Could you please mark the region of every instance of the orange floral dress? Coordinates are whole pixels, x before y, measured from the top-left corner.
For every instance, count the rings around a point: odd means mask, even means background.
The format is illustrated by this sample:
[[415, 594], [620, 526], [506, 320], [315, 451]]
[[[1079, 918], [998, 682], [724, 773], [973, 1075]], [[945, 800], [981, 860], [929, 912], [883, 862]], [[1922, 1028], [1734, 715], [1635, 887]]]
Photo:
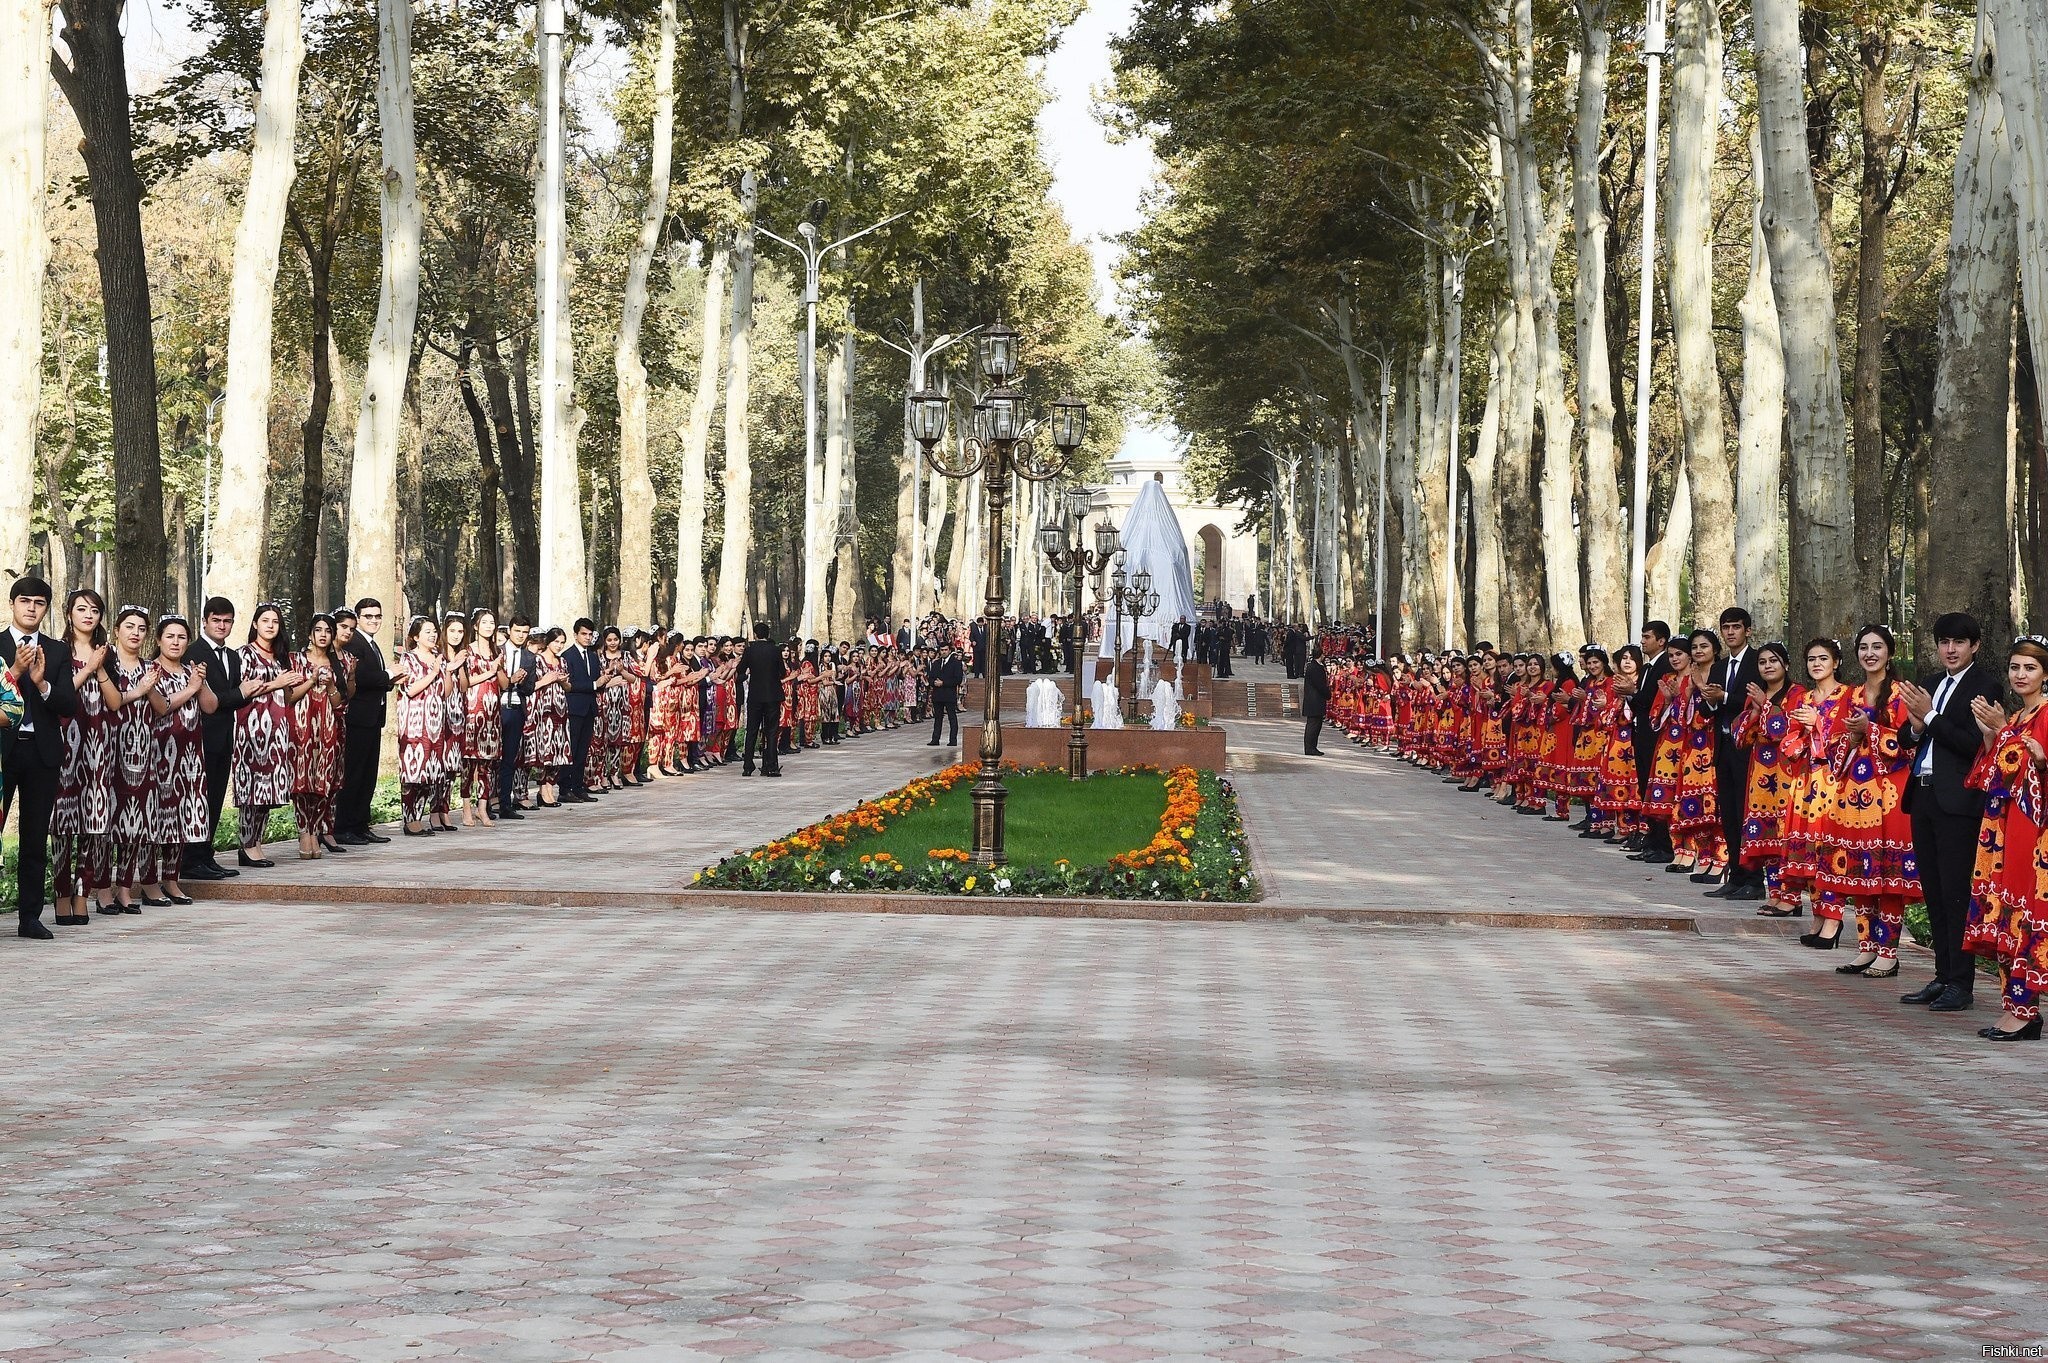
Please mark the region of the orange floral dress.
[[2048, 786], [2042, 763], [2034, 759], [2024, 743], [2028, 736], [2048, 752], [2048, 704], [2028, 716], [2014, 715], [1979, 753], [1968, 783], [1987, 794], [1973, 876], [1969, 919], [1963, 941], [1964, 950], [1993, 959], [2001, 970], [2003, 1010], [2024, 1021], [2039, 1016], [2038, 993], [2048, 986], [2048, 869], [2041, 852], [2044, 833], [2048, 833]]

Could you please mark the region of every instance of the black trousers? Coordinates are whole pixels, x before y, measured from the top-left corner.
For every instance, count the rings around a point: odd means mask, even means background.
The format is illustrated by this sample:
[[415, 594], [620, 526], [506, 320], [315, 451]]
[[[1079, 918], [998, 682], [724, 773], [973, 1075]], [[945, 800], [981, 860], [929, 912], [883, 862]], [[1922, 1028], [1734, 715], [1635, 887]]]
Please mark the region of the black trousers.
[[778, 741], [779, 737], [781, 701], [778, 696], [774, 700], [748, 701], [743, 754], [743, 770], [753, 771], [757, 749], [761, 754], [761, 768], [767, 772], [779, 771]]
[[1981, 818], [1974, 816], [1953, 816], [1940, 811], [1931, 788], [1916, 789], [1911, 821], [1916, 863], [1930, 919], [1937, 981], [1969, 994], [1975, 977], [1974, 957], [1962, 950], [1962, 940], [1968, 921], [1971, 879]]
[[1317, 753], [1320, 734], [1325, 722], [1325, 712], [1314, 712], [1305, 714], [1305, 725], [1304, 748], [1305, 755]]
[[[1639, 725], [1635, 737], [1635, 753], [1640, 797], [1646, 795], [1654, 759], [1656, 732], [1653, 727], [1646, 733]], [[1644, 850], [1669, 854], [1674, 851], [1668, 821], [1645, 818], [1647, 832], [1644, 839]]]
[[523, 706], [502, 708], [500, 713], [501, 733], [501, 752], [497, 788], [501, 813], [514, 807], [513, 793], [523, 740], [525, 710]]
[[48, 846], [49, 828], [60, 779], [59, 768], [45, 764], [32, 739], [18, 740], [6, 772], [10, 805], [18, 812], [18, 875], [17, 912], [23, 925], [39, 921], [48, 886]]
[[946, 741], [953, 746], [959, 743], [959, 716], [957, 692], [949, 692], [943, 696], [934, 691], [932, 699], [932, 742], [940, 742], [942, 724], [950, 722], [950, 738]]
[[1726, 732], [1717, 733], [1715, 760], [1718, 810], [1727, 851], [1730, 884], [1762, 883], [1762, 868], [1741, 868], [1740, 857], [1745, 817], [1750, 754], [1748, 750], [1736, 746]]
[[585, 791], [587, 784], [585, 780], [586, 764], [594, 732], [595, 714], [578, 716], [572, 715], [568, 717], [571, 745], [571, 762], [567, 768], [558, 768], [558, 793], [565, 794]]
[[382, 730], [364, 725], [349, 727], [345, 730], [343, 784], [336, 804], [336, 832], [361, 835], [368, 832], [377, 776], [377, 767], [382, 738]]

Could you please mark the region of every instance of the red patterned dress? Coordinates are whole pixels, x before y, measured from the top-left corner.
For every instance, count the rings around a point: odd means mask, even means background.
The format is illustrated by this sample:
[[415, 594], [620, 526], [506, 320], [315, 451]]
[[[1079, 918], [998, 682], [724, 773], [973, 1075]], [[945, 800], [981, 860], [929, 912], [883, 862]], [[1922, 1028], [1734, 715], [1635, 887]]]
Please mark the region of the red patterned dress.
[[1597, 681], [1588, 681], [1580, 688], [1571, 712], [1571, 754], [1563, 765], [1563, 797], [1581, 802], [1594, 812], [1594, 801], [1600, 789], [1602, 768], [1609, 742], [1610, 732], [1606, 716], [1618, 706], [1613, 679], [1604, 677]]
[[495, 809], [497, 771], [504, 744], [500, 720], [503, 692], [495, 651], [471, 649], [469, 660], [472, 678], [466, 701], [461, 796], [464, 801], [483, 801], [488, 812]]
[[[109, 735], [114, 805], [110, 832], [115, 886], [130, 889], [155, 882], [158, 858], [154, 833], [157, 797], [157, 751], [153, 709], [145, 696], [128, 701], [110, 717]], [[140, 659], [132, 665], [124, 665], [117, 656], [110, 656], [107, 664], [108, 674], [123, 694], [134, 691], [152, 671], [152, 665]]]
[[1617, 694], [1616, 702], [1603, 715], [1604, 747], [1597, 775], [1597, 788], [1592, 801], [1596, 824], [1604, 826], [1613, 821], [1612, 831], [1627, 837], [1641, 829], [1642, 794], [1635, 754], [1635, 725], [1632, 698]]
[[[253, 848], [261, 842], [270, 809], [290, 803], [294, 775], [291, 709], [285, 690], [273, 690], [253, 697], [236, 711], [233, 762], [233, 786], [242, 835], [242, 846]], [[239, 650], [244, 681], [271, 682], [289, 670], [252, 641]]]
[[[152, 832], [160, 860], [159, 876], [177, 878], [185, 843], [206, 843], [211, 835], [204, 757], [203, 714], [197, 694], [154, 718], [157, 796]], [[194, 664], [189, 663], [181, 673], [167, 673], [160, 664], [156, 690], [168, 701], [187, 687]]]
[[338, 672], [332, 663], [316, 664], [306, 652], [293, 655], [292, 668], [316, 682], [292, 707], [293, 743], [293, 806], [299, 831], [325, 841], [333, 836], [335, 801], [340, 789], [338, 754], [342, 748], [341, 716], [329, 683], [339, 685]]
[[1803, 786], [1809, 759], [1806, 730], [1791, 717], [1807, 700], [1806, 690], [1790, 683], [1768, 705], [1747, 704], [1732, 725], [1731, 734], [1737, 745], [1749, 750], [1750, 758], [1740, 859], [1744, 868], [1763, 868], [1769, 897], [1776, 902], [1786, 902], [1781, 873], [1786, 847], [1786, 826], [1795, 796]]
[[2023, 1023], [2040, 1016], [2039, 993], [2048, 987], [2048, 912], [2040, 850], [2048, 825], [2048, 783], [2044, 783], [2043, 766], [2024, 745], [2028, 736], [2048, 752], [2048, 704], [2012, 717], [1980, 752], [1968, 782], [1987, 794], [1972, 882], [1972, 897], [1963, 948], [1996, 961], [2002, 985], [2002, 1010]]
[[558, 769], [572, 762], [572, 750], [567, 713], [567, 694], [565, 686], [540, 684], [567, 672], [559, 657], [543, 652], [538, 657], [535, 689], [528, 703], [521, 748], [521, 760], [527, 770], [529, 782], [535, 786], [555, 784]]
[[1844, 721], [1859, 711], [1872, 719], [1868, 731], [1859, 737], [1844, 725], [1834, 733], [1827, 757], [1836, 782], [1833, 801], [1814, 830], [1820, 849], [1816, 886], [1822, 894], [1859, 909], [1859, 950], [1895, 960], [1906, 900], [1920, 894], [1909, 815], [1902, 804], [1914, 746], [1900, 738], [1912, 718], [1895, 690], [1879, 704], [1869, 703], [1861, 687], [1849, 689]]
[[114, 810], [111, 714], [105, 707], [97, 673], [88, 680], [74, 651], [72, 676], [79, 698], [78, 711], [62, 720], [65, 757], [51, 819], [53, 896], [61, 899], [84, 896], [112, 886], [114, 869], [110, 834]]
[[1714, 758], [1715, 728], [1713, 716], [1700, 707], [1698, 693], [1690, 674], [1666, 679], [1673, 687], [1667, 692], [1660, 683], [1656, 724], [1657, 734], [1649, 785], [1644, 801], [1645, 814], [1669, 824], [1677, 863], [1709, 870], [1718, 867], [1725, 856], [1724, 841], [1720, 833]]
[[397, 690], [399, 777], [406, 821], [419, 824], [447, 805], [435, 805], [436, 792], [447, 788], [448, 774], [444, 764], [448, 746], [444, 738], [449, 716], [448, 701], [440, 686], [430, 686], [416, 695], [410, 692], [428, 678], [445, 679], [445, 670], [439, 656], [422, 657], [415, 649], [405, 651], [396, 670]]
[[443, 697], [445, 712], [441, 734], [441, 772], [432, 794], [434, 813], [447, 814], [452, 808], [455, 788], [465, 769], [468, 736], [467, 655], [465, 651], [452, 658], [442, 656], [442, 669], [447, 682]]
[[[1782, 902], [1796, 903], [1804, 892], [1814, 891], [1821, 851], [1814, 835], [1819, 821], [1834, 802], [1835, 776], [1826, 756], [1848, 703], [1849, 688], [1838, 686], [1825, 700], [1809, 689], [1804, 703], [1816, 713], [1812, 726], [1797, 725], [1799, 742], [1804, 751], [1803, 775], [1788, 800], [1783, 829], [1784, 848], [1778, 872]], [[1816, 893], [1814, 909], [1817, 918], [1840, 920], [1840, 906]], [[1780, 753], [1793, 744], [1794, 736], [1789, 730]]]

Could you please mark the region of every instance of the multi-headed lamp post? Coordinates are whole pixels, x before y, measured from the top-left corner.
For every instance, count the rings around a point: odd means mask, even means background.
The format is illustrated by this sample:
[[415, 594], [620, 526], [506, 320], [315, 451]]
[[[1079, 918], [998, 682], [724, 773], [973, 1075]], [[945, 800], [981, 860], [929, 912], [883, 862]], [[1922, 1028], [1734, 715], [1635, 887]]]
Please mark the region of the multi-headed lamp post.
[[[1116, 660], [1120, 666], [1121, 651], [1121, 621], [1127, 618], [1133, 623], [1135, 648], [1137, 621], [1158, 611], [1160, 599], [1152, 585], [1153, 579], [1149, 571], [1141, 569], [1131, 576], [1119, 565], [1110, 575], [1110, 599], [1116, 613], [1116, 632], [1113, 637]], [[1123, 705], [1131, 721], [1135, 721], [1137, 713], [1137, 672], [1134, 658], [1133, 683]]]
[[1089, 551], [1081, 542], [1081, 531], [1091, 500], [1087, 487], [1069, 485], [1064, 496], [1064, 518], [1042, 526], [1038, 533], [1040, 548], [1055, 572], [1073, 576], [1073, 616], [1069, 627], [1075, 632], [1072, 646], [1074, 681], [1074, 698], [1067, 767], [1070, 780], [1079, 781], [1087, 776], [1087, 741], [1083, 713], [1082, 640], [1079, 625], [1082, 608], [1082, 594], [1084, 579], [1101, 573], [1120, 550], [1119, 531], [1105, 516], [1094, 528], [1094, 551]]
[[1013, 474], [1038, 483], [1058, 477], [1085, 439], [1087, 404], [1069, 396], [1052, 402], [1048, 428], [1054, 453], [1042, 456], [1033, 437], [1026, 434], [1023, 394], [1010, 386], [1017, 373], [1017, 333], [999, 322], [981, 336], [981, 363], [990, 387], [977, 407], [974, 433], [953, 452], [943, 448], [950, 400], [927, 388], [912, 400], [913, 433], [934, 471], [958, 480], [982, 473], [987, 511], [987, 567], [983, 621], [990, 662], [984, 681], [984, 721], [980, 743], [980, 772], [970, 794], [973, 811], [972, 861], [993, 867], [1004, 861], [1004, 805], [1007, 793], [1001, 778], [1002, 741], [1000, 711], [1002, 664], [1001, 630], [1005, 600], [1001, 548], [1004, 542], [1004, 515]]

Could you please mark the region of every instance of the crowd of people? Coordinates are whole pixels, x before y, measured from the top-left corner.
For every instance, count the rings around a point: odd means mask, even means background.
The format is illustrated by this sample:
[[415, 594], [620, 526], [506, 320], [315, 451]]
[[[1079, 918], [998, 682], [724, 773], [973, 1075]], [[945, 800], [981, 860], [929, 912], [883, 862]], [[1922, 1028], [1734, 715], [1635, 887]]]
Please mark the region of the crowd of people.
[[[757, 623], [751, 640], [576, 622], [566, 630], [483, 609], [412, 618], [393, 658], [379, 644], [385, 613], [376, 599], [313, 615], [295, 640], [282, 605], [259, 603], [238, 641], [236, 607], [218, 596], [204, 602], [198, 631], [184, 618], [127, 605], [112, 613], [95, 590], [72, 590], [53, 614], [50, 584], [27, 576], [11, 586], [8, 627], [0, 633], [0, 823], [16, 815], [18, 935], [47, 941], [46, 903], [60, 928], [192, 901], [185, 885], [274, 867], [264, 849], [274, 810], [290, 808], [301, 859], [353, 853], [391, 840], [373, 826], [373, 806], [386, 730], [394, 718], [402, 834], [418, 838], [484, 827], [675, 777], [735, 766], [745, 775], [779, 776], [782, 756], [916, 723], [957, 717], [965, 628], [937, 617], [906, 643], [872, 628], [859, 642], [778, 643]], [[222, 865], [214, 848], [232, 794], [235, 865]]]
[[1336, 635], [1320, 639], [1305, 682], [1306, 750], [1314, 755], [1324, 714], [1358, 743], [1395, 754], [1527, 815], [1561, 823], [1701, 885], [1716, 898], [1757, 901], [1761, 916], [1816, 918], [1802, 945], [1832, 951], [1853, 919], [1858, 955], [1838, 972], [1885, 980], [1899, 974], [1898, 946], [1909, 904], [1925, 903], [1935, 958], [1933, 979], [1901, 1000], [1945, 1013], [1971, 1008], [1977, 956], [1997, 963], [2003, 1016], [1980, 1033], [1995, 1041], [2041, 1037], [2040, 994], [2048, 985], [2048, 638], [2019, 638], [2001, 659], [1980, 658], [1982, 628], [1966, 613], [1942, 614], [1933, 628], [1941, 667], [1915, 682], [1899, 674], [1894, 635], [1881, 624], [1860, 629], [1847, 649], [1830, 637], [1810, 640], [1796, 661], [1783, 643], [1753, 641], [1751, 616], [1739, 606], [1683, 636], [1652, 620], [1637, 644], [1544, 655], [1500, 652], [1483, 643], [1467, 654], [1376, 659]]

